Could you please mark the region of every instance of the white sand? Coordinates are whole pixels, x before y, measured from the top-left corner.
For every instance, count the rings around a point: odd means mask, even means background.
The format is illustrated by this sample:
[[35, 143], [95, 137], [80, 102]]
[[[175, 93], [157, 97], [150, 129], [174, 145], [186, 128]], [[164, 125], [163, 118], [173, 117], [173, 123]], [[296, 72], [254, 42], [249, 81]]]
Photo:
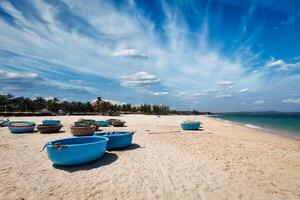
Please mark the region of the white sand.
[[[55, 168], [48, 159], [46, 152], [42, 150], [44, 144], [49, 140], [71, 136], [69, 126], [80, 116], [71, 116], [55, 117], [63, 121], [65, 133], [47, 135], [38, 133], [17, 135], [9, 133], [8, 128], [0, 128], [0, 199], [157, 199], [260, 199], [264, 200], [285, 199], [300, 199], [300, 141], [265, 133], [259, 130], [219, 121], [201, 116], [160, 116], [127, 115], [122, 117], [127, 123], [127, 128], [103, 128], [107, 130], [130, 130], [137, 131], [133, 138], [134, 145], [128, 151], [110, 151], [101, 159], [91, 164], [75, 167]], [[182, 131], [179, 124], [186, 119], [200, 119], [204, 126], [204, 131]], [[11, 118], [11, 120], [30, 120], [40, 123], [45, 117], [29, 117], [25, 118]], [[109, 117], [92, 116], [84, 118], [105, 119]]]

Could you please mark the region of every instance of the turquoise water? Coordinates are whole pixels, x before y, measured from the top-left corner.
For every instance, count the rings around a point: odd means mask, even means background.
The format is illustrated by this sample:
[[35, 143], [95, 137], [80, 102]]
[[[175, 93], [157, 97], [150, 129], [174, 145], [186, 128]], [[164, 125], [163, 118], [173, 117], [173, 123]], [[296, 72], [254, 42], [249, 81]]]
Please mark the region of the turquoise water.
[[300, 113], [226, 113], [228, 114], [224, 114], [212, 115], [211, 117], [217, 118], [234, 122], [236, 122], [244, 124], [250, 127], [263, 128], [273, 130], [277, 132], [280, 132], [288, 134], [295, 136], [300, 137]]

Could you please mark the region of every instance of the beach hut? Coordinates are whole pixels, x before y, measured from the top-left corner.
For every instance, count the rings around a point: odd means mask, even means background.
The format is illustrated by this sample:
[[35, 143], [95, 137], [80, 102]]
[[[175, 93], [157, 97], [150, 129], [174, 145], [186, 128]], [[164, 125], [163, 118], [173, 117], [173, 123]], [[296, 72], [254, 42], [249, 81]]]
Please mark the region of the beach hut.
[[60, 115], [65, 115], [65, 112], [61, 109], [59, 110], [58, 110], [57, 114]]
[[41, 115], [46, 116], [55, 116], [56, 114], [56, 113], [45, 108], [44, 108], [40, 110], [39, 109], [39, 113], [41, 113]]

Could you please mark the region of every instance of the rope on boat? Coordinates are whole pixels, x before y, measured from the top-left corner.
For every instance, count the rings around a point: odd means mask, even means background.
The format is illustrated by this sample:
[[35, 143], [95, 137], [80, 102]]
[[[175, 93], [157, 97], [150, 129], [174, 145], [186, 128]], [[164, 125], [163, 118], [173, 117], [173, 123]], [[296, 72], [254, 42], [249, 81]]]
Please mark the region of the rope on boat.
[[54, 146], [52, 147], [57, 148], [58, 151], [60, 151], [64, 148], [67, 148], [68, 146], [69, 145], [56, 143], [52, 145]]
[[58, 151], [62, 151], [61, 150], [68, 147], [68, 145], [64, 144], [57, 143], [51, 144], [53, 143], [48, 143], [44, 145], [43, 149], [43, 151], [48, 144], [51, 145], [52, 145], [52, 147], [57, 149]]

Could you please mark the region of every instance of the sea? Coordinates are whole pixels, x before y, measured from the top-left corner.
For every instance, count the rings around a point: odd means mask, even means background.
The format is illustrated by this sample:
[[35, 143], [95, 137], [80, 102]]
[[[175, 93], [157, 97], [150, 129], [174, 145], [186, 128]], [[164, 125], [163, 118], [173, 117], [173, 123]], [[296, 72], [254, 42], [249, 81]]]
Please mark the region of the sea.
[[229, 113], [217, 114], [211, 115], [211, 117], [219, 119], [226, 121], [239, 123], [245, 126], [252, 128], [263, 129], [268, 130], [274, 133], [283, 134], [295, 137], [300, 139], [300, 113], [292, 113], [270, 112], [242, 112], [240, 113]]

